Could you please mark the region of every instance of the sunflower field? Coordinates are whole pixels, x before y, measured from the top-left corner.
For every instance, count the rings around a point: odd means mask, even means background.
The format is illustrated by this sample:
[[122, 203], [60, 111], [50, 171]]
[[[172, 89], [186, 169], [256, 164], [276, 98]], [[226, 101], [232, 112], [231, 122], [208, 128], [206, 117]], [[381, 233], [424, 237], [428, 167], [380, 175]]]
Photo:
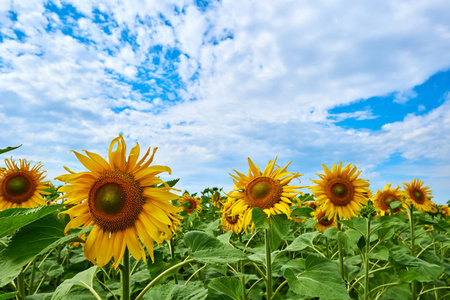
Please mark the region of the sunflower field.
[[[109, 299], [159, 299], [234, 299], [238, 300], [287, 299], [450, 299], [450, 212], [447, 205], [436, 205], [432, 200], [432, 190], [416, 177], [409, 182], [388, 184], [381, 190], [373, 191], [356, 166], [337, 164], [329, 167], [323, 165], [323, 172], [310, 180], [303, 179], [301, 174], [278, 165], [275, 158], [261, 169], [248, 158], [249, 170], [229, 170], [234, 186], [231, 192], [214, 187], [195, 193], [183, 190], [177, 186], [178, 178], [165, 182], [159, 177], [163, 173], [171, 174], [170, 167], [152, 164], [157, 148], [141, 151], [139, 144], [127, 151], [125, 140], [121, 135], [112, 140], [109, 151], [99, 154], [87, 151], [83, 154], [72, 151], [86, 171], [77, 173], [64, 166], [67, 173], [54, 178], [61, 184], [57, 187], [45, 179], [44, 165], [10, 157], [0, 168], [0, 299]], [[0, 149], [1, 155], [18, 147]]]

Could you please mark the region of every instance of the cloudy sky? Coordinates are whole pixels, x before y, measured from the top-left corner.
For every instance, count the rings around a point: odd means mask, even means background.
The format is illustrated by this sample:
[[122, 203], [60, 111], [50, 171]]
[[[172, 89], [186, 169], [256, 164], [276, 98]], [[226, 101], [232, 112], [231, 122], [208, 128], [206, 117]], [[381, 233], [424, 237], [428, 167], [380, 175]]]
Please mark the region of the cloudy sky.
[[163, 179], [181, 178], [178, 188], [194, 193], [208, 187], [233, 188], [229, 173], [234, 169], [243, 172], [248, 171], [247, 156], [262, 168], [277, 156], [281, 167], [292, 161], [288, 171], [303, 173], [302, 183], [308, 186], [322, 169], [322, 163], [330, 166], [334, 163], [355, 164], [376, 191], [392, 181], [394, 186], [417, 177], [432, 189], [435, 203], [443, 204], [450, 199], [450, 13], [448, 0], [368, 1], [242, 1], [72, 0], [62, 1], [40, 0], [0, 0], [0, 148], [22, 144], [21, 148], [0, 157], [26, 158], [44, 163], [48, 180], [64, 173], [63, 164], [76, 171], [84, 170], [70, 150], [90, 150], [106, 157], [110, 140], [122, 132], [130, 149], [137, 141], [142, 148], [158, 146], [155, 163], [172, 167], [172, 175], [164, 174]]

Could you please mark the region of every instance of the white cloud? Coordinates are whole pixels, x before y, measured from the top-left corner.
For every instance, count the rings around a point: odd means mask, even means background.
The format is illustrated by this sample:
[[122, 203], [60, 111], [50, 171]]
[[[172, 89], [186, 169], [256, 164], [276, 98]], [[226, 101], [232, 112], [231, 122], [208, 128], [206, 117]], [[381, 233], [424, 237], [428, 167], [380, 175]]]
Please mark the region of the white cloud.
[[[329, 165], [341, 161], [357, 164], [375, 182], [382, 182], [384, 164], [395, 152], [412, 161], [427, 159], [434, 165], [449, 164], [449, 101], [423, 116], [409, 115], [403, 121], [384, 125], [381, 131], [343, 129], [333, 123], [346, 118], [361, 120], [375, 118], [370, 109], [335, 115], [327, 113], [330, 108], [375, 96], [397, 93], [396, 101], [403, 103], [415, 96], [413, 88], [437, 72], [450, 68], [450, 41], [450, 7], [443, 1], [417, 1], [380, 3], [347, 1], [321, 2], [225, 1], [212, 3], [204, 12], [193, 6], [191, 2], [133, 1], [117, 3], [84, 0], [70, 2], [84, 17], [69, 22], [75, 37], [62, 34], [64, 21], [45, 9], [41, 1], [15, 2], [14, 7], [0, 8], [1, 33], [11, 37], [15, 28], [25, 32], [27, 37], [24, 43], [5, 38], [1, 44], [0, 97], [9, 100], [0, 102], [0, 124], [5, 130], [0, 140], [0, 147], [24, 143], [13, 155], [28, 155], [35, 160], [44, 162], [51, 178], [63, 172], [62, 163], [76, 170], [82, 168], [68, 150], [93, 150], [104, 156], [110, 140], [121, 131], [127, 138], [127, 142], [138, 141], [142, 146], [160, 146], [155, 162], [171, 165], [175, 177], [181, 177], [180, 187], [198, 191], [208, 186], [232, 188], [228, 173], [235, 169], [246, 171], [247, 155], [262, 166], [278, 154], [281, 165], [293, 160], [290, 170], [303, 172], [306, 185], [322, 163]], [[95, 7], [107, 16], [103, 25], [93, 22]], [[7, 9], [17, 11], [18, 21], [13, 23], [7, 16]], [[125, 30], [134, 42], [124, 41], [121, 36]], [[137, 90], [121, 78], [140, 86]], [[450, 176], [436, 169], [444, 179]], [[50, 33], [44, 29], [50, 24], [53, 29]]]

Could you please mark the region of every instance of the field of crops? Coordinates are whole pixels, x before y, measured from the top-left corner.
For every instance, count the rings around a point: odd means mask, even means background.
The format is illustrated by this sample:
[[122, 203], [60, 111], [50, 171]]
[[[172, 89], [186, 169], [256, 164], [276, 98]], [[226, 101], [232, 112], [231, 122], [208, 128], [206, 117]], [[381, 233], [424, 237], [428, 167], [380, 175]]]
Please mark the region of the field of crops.
[[[434, 205], [431, 192], [418, 178], [406, 183], [393, 183], [382, 190], [372, 191], [355, 166], [339, 164], [324, 168], [324, 172], [309, 182], [287, 166], [277, 166], [276, 159], [260, 169], [249, 159], [249, 170], [229, 170], [235, 187], [231, 192], [214, 187], [193, 193], [177, 186], [178, 178], [164, 183], [158, 176], [163, 172], [171, 172], [168, 167], [151, 164], [155, 150], [142, 154], [136, 145], [127, 154], [124, 139], [120, 136], [111, 142], [107, 160], [103, 159], [104, 153], [74, 153], [87, 171], [76, 173], [66, 168], [68, 173], [56, 178], [62, 183], [57, 188], [43, 179], [42, 166], [14, 158], [8, 159], [0, 167], [0, 300], [11, 299], [242, 299], [450, 299], [450, 221], [448, 205]], [[0, 149], [0, 154], [14, 149]]]

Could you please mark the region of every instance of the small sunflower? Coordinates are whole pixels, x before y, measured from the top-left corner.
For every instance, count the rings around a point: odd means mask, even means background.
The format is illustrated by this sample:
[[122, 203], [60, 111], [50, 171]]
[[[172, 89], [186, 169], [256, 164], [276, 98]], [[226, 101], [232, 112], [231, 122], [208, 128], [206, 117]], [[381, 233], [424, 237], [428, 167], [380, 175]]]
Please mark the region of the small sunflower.
[[367, 204], [368, 200], [364, 193], [368, 193], [369, 184], [365, 179], [357, 178], [362, 171], [357, 171], [356, 166], [352, 167], [350, 163], [342, 169], [342, 161], [338, 166], [334, 163], [331, 172], [326, 166], [322, 164], [325, 174], [316, 174], [322, 179], [318, 180], [310, 180], [318, 185], [309, 187], [316, 199], [315, 202], [325, 210], [327, 216], [337, 216], [339, 219], [344, 218], [350, 220], [353, 216], [357, 216], [362, 204]]
[[222, 213], [221, 221], [222, 225], [222, 229], [226, 232], [230, 231], [228, 230], [233, 230], [234, 233], [238, 235], [242, 230], [243, 228], [243, 217], [241, 214], [235, 215], [231, 215], [231, 208], [235, 200], [231, 199], [223, 203], [223, 207], [221, 208], [223, 209], [218, 212]]
[[[137, 261], [142, 258], [146, 263], [146, 255], [144, 249], [139, 241], [145, 246], [153, 262], [153, 245], [155, 240], [159, 245], [165, 239], [171, 239], [174, 228], [174, 219], [180, 210], [169, 202], [179, 197], [169, 191], [173, 189], [155, 175], [165, 172], [172, 173], [168, 166], [150, 166], [157, 148], [153, 148], [153, 154], [149, 158], [150, 148], [138, 162], [140, 150], [138, 143], [126, 158], [126, 144], [121, 134], [111, 142], [107, 161], [97, 154], [84, 150], [88, 156], [73, 151], [82, 164], [89, 170], [78, 174], [65, 167], [70, 174], [62, 175], [55, 178], [69, 184], [60, 188], [59, 192], [66, 192], [60, 199], [67, 199], [64, 203], [75, 206], [61, 213], [69, 214], [71, 220], [64, 229], [66, 233], [71, 229], [81, 226], [95, 226], [90, 232], [84, 245], [84, 252], [87, 259], [100, 267], [105, 266], [114, 255], [113, 267], [117, 269], [125, 252], [126, 248]], [[157, 188], [153, 186], [163, 183], [165, 187]]]
[[327, 229], [331, 227], [337, 227], [337, 224], [335, 216], [329, 217], [326, 215], [326, 211], [322, 208], [318, 208], [317, 210], [311, 213], [311, 214], [317, 222], [315, 226], [315, 228], [319, 231], [323, 232]]
[[26, 159], [19, 159], [19, 166], [17, 166], [15, 161], [11, 158], [11, 160], [5, 159], [5, 163], [8, 169], [0, 168], [0, 211], [6, 209], [14, 207], [20, 207], [31, 208], [46, 205], [46, 200], [40, 195], [45, 195], [50, 194], [46, 191], [47, 187], [48, 181], [43, 181], [45, 171], [41, 170], [42, 166], [40, 163], [36, 163], [31, 169], [30, 166], [31, 162], [27, 162]]
[[424, 182], [417, 179], [413, 179], [410, 184], [406, 182], [403, 183], [404, 185], [406, 199], [406, 203], [410, 205], [412, 204], [417, 210], [422, 211], [432, 212], [434, 204], [431, 200], [432, 196], [431, 195], [431, 190], [429, 190], [429, 187], [422, 187]]
[[304, 187], [298, 186], [288, 186], [292, 179], [297, 178], [302, 174], [286, 172], [289, 163], [282, 169], [279, 167], [275, 168], [276, 164], [276, 159], [269, 162], [263, 172], [261, 173], [258, 167], [254, 165], [250, 158], [247, 159], [250, 167], [247, 176], [235, 170], [237, 176], [231, 174], [234, 184], [233, 191], [227, 196], [236, 200], [231, 207], [232, 215], [243, 214], [244, 222], [244, 229], [251, 225], [252, 210], [257, 207], [263, 210], [269, 216], [277, 214], [285, 214], [290, 218], [290, 205], [292, 205], [292, 199], [301, 192], [295, 190]]
[[[371, 198], [375, 206], [378, 210], [380, 215], [384, 216], [390, 214], [390, 203], [397, 201], [403, 202], [404, 195], [402, 191], [399, 191], [399, 186], [393, 190], [391, 187], [392, 183], [384, 186], [383, 191], [378, 190], [375, 196]], [[397, 207], [393, 211], [395, 214], [401, 210], [401, 207]]]
[[196, 213], [198, 213], [202, 211], [201, 203], [201, 199], [198, 197], [194, 197], [189, 195], [189, 193], [185, 192], [181, 198], [179, 198], [178, 203], [179, 203], [181, 208], [185, 210], [189, 214], [193, 213], [191, 212], [195, 210], [198, 212]]
[[445, 218], [449, 216], [450, 216], [450, 207], [449, 209], [448, 205], [442, 205], [439, 207], [441, 212], [444, 217]]

